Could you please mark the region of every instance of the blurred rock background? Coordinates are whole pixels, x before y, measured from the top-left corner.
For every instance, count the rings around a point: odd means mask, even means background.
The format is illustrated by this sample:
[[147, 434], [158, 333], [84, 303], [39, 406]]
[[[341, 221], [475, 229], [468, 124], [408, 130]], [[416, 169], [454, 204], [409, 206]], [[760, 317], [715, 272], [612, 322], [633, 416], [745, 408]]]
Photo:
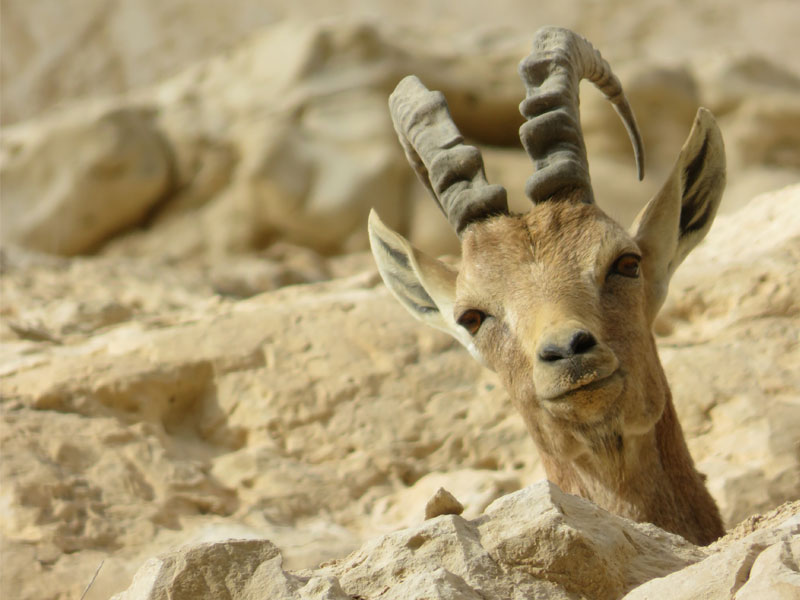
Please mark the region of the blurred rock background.
[[646, 146], [647, 177], [637, 183], [629, 141], [614, 112], [589, 85], [582, 90], [582, 116], [596, 196], [607, 212], [628, 223], [664, 180], [701, 104], [715, 112], [725, 137], [730, 177], [718, 224], [681, 270], [656, 327], [661, 351], [689, 443], [729, 526], [800, 495], [800, 348], [800, 274], [800, 43], [795, 32], [800, 10], [795, 0], [602, 2], [573, 0], [547, 6], [516, 0], [477, 2], [209, 2], [130, 0], [1, 0], [0, 160], [2, 483], [0, 595], [23, 598], [78, 598], [100, 562], [104, 565], [86, 598], [104, 598], [125, 588], [142, 560], [177, 543], [235, 537], [269, 537], [293, 569], [343, 555], [371, 536], [420, 521], [426, 499], [444, 484], [476, 517], [491, 501], [543, 476], [533, 446], [495, 379], [445, 336], [423, 328], [406, 316], [380, 284], [366, 250], [366, 214], [374, 206], [387, 223], [433, 254], [457, 252], [455, 237], [406, 164], [388, 118], [386, 98], [400, 77], [415, 72], [430, 88], [444, 91], [461, 132], [483, 149], [489, 180], [506, 185], [513, 207], [524, 209], [523, 184], [532, 168], [517, 139], [522, 84], [515, 71], [539, 25], [560, 24], [585, 34], [614, 66], [636, 111]]

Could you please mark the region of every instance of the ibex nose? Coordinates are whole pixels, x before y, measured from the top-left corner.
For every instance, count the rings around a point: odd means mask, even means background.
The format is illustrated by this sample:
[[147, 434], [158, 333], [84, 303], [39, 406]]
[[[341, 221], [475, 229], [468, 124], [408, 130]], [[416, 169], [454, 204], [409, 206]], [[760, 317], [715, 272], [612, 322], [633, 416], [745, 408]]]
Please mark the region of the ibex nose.
[[611, 348], [598, 339], [584, 324], [577, 320], [572, 322], [562, 322], [541, 333], [536, 349], [535, 364], [533, 375], [537, 396], [543, 400], [553, 400], [589, 384], [604, 380], [612, 375], [619, 368], [619, 362]]
[[575, 330], [565, 334], [557, 335], [544, 340], [539, 347], [538, 352], [539, 359], [545, 362], [553, 362], [569, 358], [586, 353], [597, 345], [597, 340], [591, 333], [585, 330]]

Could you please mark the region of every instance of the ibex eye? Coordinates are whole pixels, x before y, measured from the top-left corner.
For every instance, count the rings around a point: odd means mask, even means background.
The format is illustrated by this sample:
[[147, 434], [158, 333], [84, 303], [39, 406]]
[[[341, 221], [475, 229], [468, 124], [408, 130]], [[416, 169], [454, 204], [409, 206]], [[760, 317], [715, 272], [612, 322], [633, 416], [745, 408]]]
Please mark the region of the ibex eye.
[[631, 278], [637, 278], [639, 275], [639, 269], [641, 257], [634, 254], [624, 254], [617, 259], [612, 266], [610, 273], [620, 275]]
[[457, 320], [458, 324], [466, 329], [471, 335], [475, 335], [481, 326], [486, 317], [485, 313], [476, 309], [469, 309], [460, 315]]

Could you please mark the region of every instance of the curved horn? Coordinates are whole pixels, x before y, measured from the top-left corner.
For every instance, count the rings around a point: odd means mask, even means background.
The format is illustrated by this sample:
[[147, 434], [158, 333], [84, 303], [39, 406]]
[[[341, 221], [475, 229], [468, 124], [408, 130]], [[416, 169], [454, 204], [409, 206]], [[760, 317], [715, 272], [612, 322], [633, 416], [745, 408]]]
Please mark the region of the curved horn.
[[463, 138], [453, 122], [443, 95], [439, 92], [431, 92], [414, 76], [407, 76], [399, 83], [389, 99], [390, 111], [393, 123], [408, 160], [420, 179], [433, 196], [458, 235], [471, 223], [495, 214], [508, 213], [506, 190], [501, 185], [489, 185], [485, 176], [482, 158], [478, 148], [463, 144]]
[[584, 78], [592, 81], [612, 104], [625, 125], [632, 143], [640, 181], [644, 174], [644, 158], [643, 145], [633, 112], [619, 82], [608, 64], [586, 39], [569, 30], [556, 27], [544, 27], [535, 34], [532, 53], [520, 63], [519, 71], [526, 88], [526, 98], [520, 105], [520, 111], [527, 120], [520, 129], [521, 141], [538, 169], [526, 182], [525, 194], [535, 203], [546, 200], [560, 193], [580, 192], [582, 200], [587, 203], [594, 203], [579, 113], [579, 81]]

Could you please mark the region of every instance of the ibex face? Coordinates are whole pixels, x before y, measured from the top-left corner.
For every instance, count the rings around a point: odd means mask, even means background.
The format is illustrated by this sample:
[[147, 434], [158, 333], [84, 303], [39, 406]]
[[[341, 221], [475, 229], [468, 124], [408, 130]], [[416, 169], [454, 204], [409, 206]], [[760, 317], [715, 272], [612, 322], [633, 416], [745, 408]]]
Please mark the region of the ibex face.
[[661, 394], [655, 394], [643, 404], [632, 391], [661, 387], [662, 379], [649, 377], [648, 373], [659, 373], [646, 309], [647, 295], [639, 272], [641, 249], [623, 229], [592, 204], [566, 203], [541, 203], [525, 216], [502, 216], [468, 227], [463, 236], [463, 263], [456, 282], [453, 318], [470, 333], [475, 350], [489, 367], [498, 372], [528, 421], [540, 422], [547, 417], [575, 423], [581, 431], [592, 425], [597, 434], [604, 424], [616, 431], [622, 425], [640, 430], [652, 427], [663, 409]]
[[[533, 207], [525, 215], [509, 215], [504, 188], [487, 183], [479, 150], [464, 144], [440, 93], [428, 91], [414, 76], [402, 80], [389, 100], [392, 117], [406, 156], [462, 239], [462, 262], [459, 272], [418, 250], [371, 213], [369, 229], [372, 249], [383, 279], [395, 296], [415, 317], [454, 336], [486, 365], [499, 373], [543, 455], [572, 461], [553, 479], [579, 493], [616, 489], [617, 497], [597, 502], [640, 520], [650, 520], [696, 540], [711, 540], [722, 532], [718, 512], [688, 457], [650, 328], [665, 297], [671, 274], [710, 228], [724, 187], [725, 161], [721, 135], [709, 111], [701, 108], [672, 172], [660, 192], [646, 205], [628, 233], [594, 204], [578, 110], [578, 81], [590, 78], [614, 105], [630, 133], [641, 178], [643, 171], [643, 150], [635, 119], [619, 83], [604, 60], [584, 38], [562, 28], [544, 28], [536, 34], [533, 53], [519, 65], [528, 95], [519, 108], [528, 121], [520, 129], [522, 143], [538, 167], [525, 186]], [[652, 489], [647, 471], [677, 464], [675, 493], [689, 481], [697, 488], [690, 496], [708, 508], [709, 522], [697, 525], [689, 500], [681, 513], [675, 508], [682, 500], [642, 500]], [[647, 463], [645, 448], [662, 453]]]

